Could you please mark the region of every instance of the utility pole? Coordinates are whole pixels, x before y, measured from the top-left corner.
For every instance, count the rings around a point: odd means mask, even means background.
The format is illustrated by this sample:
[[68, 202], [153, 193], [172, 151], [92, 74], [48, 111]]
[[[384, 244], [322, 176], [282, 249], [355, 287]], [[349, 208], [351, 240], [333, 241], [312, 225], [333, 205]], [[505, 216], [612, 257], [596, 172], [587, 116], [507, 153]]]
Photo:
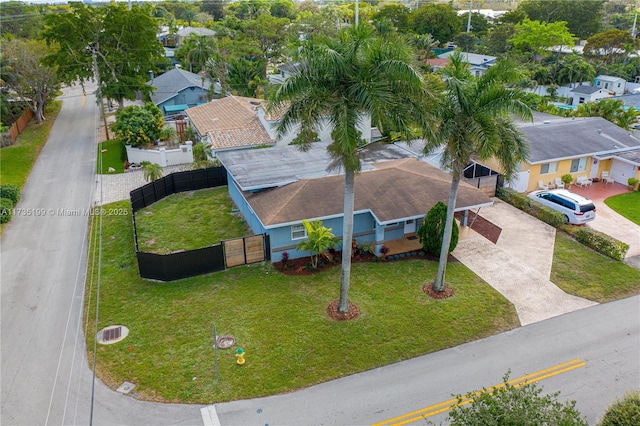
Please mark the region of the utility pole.
[[631, 33], [632, 37], [633, 38], [635, 39], [637, 35], [636, 28], [637, 18], [637, 14], [635, 14], [634, 19], [633, 25]]
[[357, 28], [359, 25], [359, 2], [360, 1], [356, 0], [355, 5], [355, 27]]
[[473, 4], [473, 0], [470, 0], [469, 5], [469, 10], [468, 17], [467, 28], [466, 32], [469, 33], [471, 28], [471, 17]]

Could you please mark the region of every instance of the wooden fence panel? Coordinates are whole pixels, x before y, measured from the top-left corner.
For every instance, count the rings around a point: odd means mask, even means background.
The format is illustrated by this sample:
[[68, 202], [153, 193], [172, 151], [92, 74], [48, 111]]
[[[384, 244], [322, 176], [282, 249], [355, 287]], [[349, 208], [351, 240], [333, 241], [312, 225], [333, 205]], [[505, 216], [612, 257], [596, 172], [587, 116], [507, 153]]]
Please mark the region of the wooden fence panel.
[[242, 237], [237, 239], [229, 240], [224, 241], [224, 246], [226, 266], [228, 268], [230, 267], [242, 265], [246, 263], [244, 240]]
[[260, 262], [265, 260], [264, 235], [256, 235], [254, 236], [245, 237], [244, 239], [246, 258], [246, 263], [248, 264]]

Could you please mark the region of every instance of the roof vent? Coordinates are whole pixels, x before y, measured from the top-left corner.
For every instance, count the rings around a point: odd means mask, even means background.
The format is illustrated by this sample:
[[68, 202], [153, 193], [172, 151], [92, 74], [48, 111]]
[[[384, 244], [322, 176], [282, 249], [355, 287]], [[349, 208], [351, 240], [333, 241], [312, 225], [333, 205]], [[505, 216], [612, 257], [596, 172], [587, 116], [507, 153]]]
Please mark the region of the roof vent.
[[545, 120], [544, 119], [543, 124], [550, 124], [550, 121], [549, 120]]
[[597, 130], [598, 134], [601, 134], [603, 132], [601, 131], [603, 130], [599, 129]]

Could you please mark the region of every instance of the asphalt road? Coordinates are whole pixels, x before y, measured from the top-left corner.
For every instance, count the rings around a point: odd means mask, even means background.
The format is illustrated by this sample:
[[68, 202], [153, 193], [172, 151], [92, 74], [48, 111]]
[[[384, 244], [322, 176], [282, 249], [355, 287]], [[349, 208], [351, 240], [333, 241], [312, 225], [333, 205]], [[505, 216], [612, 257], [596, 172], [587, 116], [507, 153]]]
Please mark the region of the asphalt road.
[[[86, 271], [88, 210], [92, 203], [95, 184], [95, 160], [98, 113], [94, 96], [83, 97], [80, 87], [65, 89], [62, 109], [23, 190], [14, 218], [5, 230], [0, 241], [1, 353], [1, 385], [0, 425], [89, 424], [91, 415], [92, 376], [87, 364], [81, 315]], [[199, 409], [195, 407], [141, 403], [111, 391], [96, 382], [93, 424], [202, 424]]]
[[[0, 239], [1, 353], [1, 391], [0, 424], [5, 425], [88, 424], [91, 419], [95, 425], [202, 425], [201, 406], [146, 403], [111, 391], [97, 381], [94, 388], [84, 346], [81, 312], [85, 280], [88, 216], [80, 213], [90, 207], [95, 183], [94, 167], [97, 115], [94, 96], [84, 99], [78, 87], [65, 91], [63, 108], [24, 189], [18, 212]], [[512, 379], [548, 369], [573, 360], [580, 360], [576, 368], [550, 376], [540, 382], [548, 392], [560, 390], [563, 398], [578, 400], [578, 408], [594, 425], [614, 398], [640, 386], [640, 296], [621, 301], [595, 306], [454, 348], [284, 395], [214, 405], [217, 418], [207, 418], [208, 423], [219, 419], [222, 425], [312, 425], [325, 424], [346, 425], [382, 422], [449, 400], [451, 396], [498, 384], [509, 369]], [[90, 412], [92, 388], [95, 392], [93, 419]], [[417, 413], [403, 418], [424, 423]], [[444, 413], [427, 419], [438, 423], [445, 417]]]

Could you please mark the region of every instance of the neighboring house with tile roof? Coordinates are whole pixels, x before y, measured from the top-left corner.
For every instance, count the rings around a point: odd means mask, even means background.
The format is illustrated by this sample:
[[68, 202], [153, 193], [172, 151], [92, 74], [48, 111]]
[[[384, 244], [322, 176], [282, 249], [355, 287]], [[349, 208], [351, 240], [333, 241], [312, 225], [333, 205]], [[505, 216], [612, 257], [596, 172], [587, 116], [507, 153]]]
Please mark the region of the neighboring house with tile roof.
[[191, 126], [201, 140], [210, 145], [214, 153], [222, 150], [244, 148], [275, 143], [275, 139], [271, 136], [258, 116], [258, 110], [264, 101], [259, 99], [237, 96], [228, 96], [202, 105], [190, 108], [185, 111]]
[[[291, 259], [308, 256], [309, 252], [300, 252], [295, 248], [306, 236], [302, 220], [320, 219], [339, 238], [342, 234], [343, 219], [344, 177], [337, 169], [326, 170], [333, 163], [327, 153], [327, 143], [314, 143], [308, 152], [302, 152], [293, 146], [279, 146], [267, 149], [226, 151], [219, 153], [218, 158], [227, 170], [230, 195], [254, 233], [269, 235], [272, 262], [281, 261], [283, 251], [288, 252]], [[355, 180], [354, 237], [361, 244], [375, 243], [377, 254], [385, 242], [404, 238], [415, 233], [427, 212], [439, 201], [447, 202], [450, 190], [451, 176], [393, 145], [375, 144], [363, 153], [361, 172]], [[465, 183], [460, 183], [456, 212], [492, 205], [491, 199], [479, 190]]]
[[[228, 96], [202, 105], [187, 109], [185, 112], [199, 139], [207, 141], [214, 152], [227, 149], [245, 148], [267, 144], [288, 145], [297, 134], [297, 128], [278, 138], [276, 130], [280, 117], [277, 113], [266, 113], [266, 101], [258, 99], [238, 96]], [[371, 141], [371, 126], [370, 117], [366, 116], [360, 121], [358, 128], [361, 132], [363, 140]], [[323, 125], [318, 131], [319, 140], [326, 142], [331, 140], [331, 128], [327, 125]]]
[[[164, 115], [172, 115], [180, 113], [192, 106], [207, 102], [211, 85], [211, 81], [206, 77], [177, 68], [173, 68], [165, 73], [151, 79], [147, 84], [153, 86], [154, 90], [150, 96], [152, 102], [161, 109]], [[214, 93], [220, 93], [219, 84], [215, 83], [215, 88]]]
[[586, 85], [579, 85], [573, 89], [569, 92], [569, 96], [568, 103], [575, 106], [588, 102], [595, 102], [603, 98], [611, 97], [608, 91], [600, 88]]
[[603, 171], [607, 171], [615, 182], [626, 184], [629, 177], [640, 178], [640, 140], [624, 129], [600, 117], [570, 118], [551, 116], [544, 114], [537, 114], [533, 123], [519, 123], [519, 127], [529, 140], [530, 154], [529, 161], [521, 164], [519, 177], [513, 184], [515, 189], [523, 192], [537, 189], [538, 181], [551, 182], [565, 174], [571, 174], [575, 180], [581, 174], [593, 179], [601, 177]]

